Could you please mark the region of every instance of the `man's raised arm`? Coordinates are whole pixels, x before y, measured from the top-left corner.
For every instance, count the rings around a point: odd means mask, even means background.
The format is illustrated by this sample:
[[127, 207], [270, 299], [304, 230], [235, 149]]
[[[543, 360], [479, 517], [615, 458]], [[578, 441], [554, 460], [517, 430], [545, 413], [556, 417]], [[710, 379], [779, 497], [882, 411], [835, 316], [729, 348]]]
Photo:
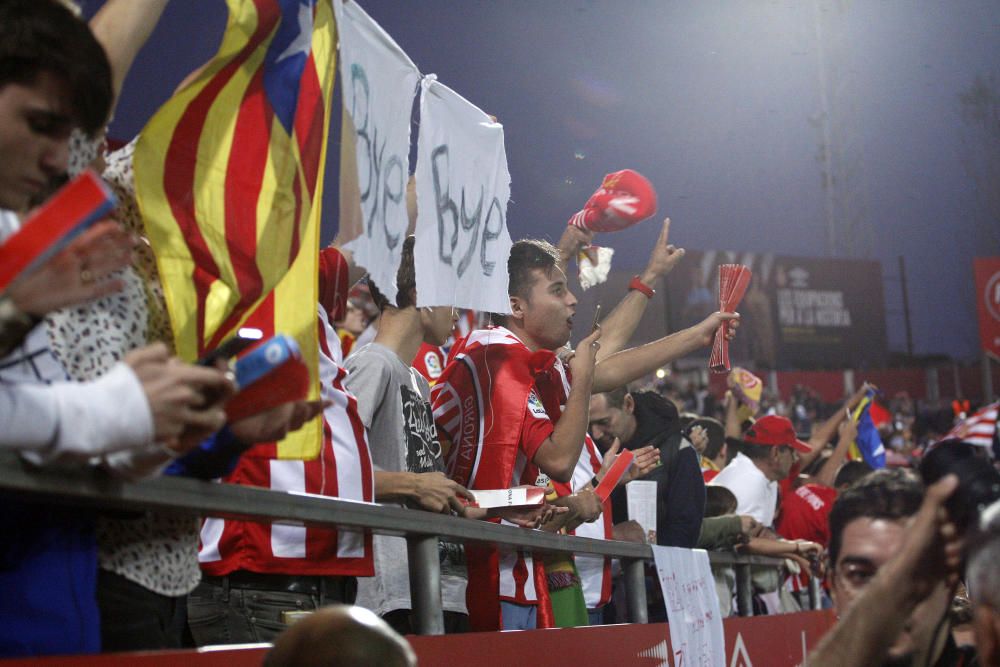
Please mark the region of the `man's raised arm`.
[[593, 393], [599, 393], [613, 390], [637, 379], [672, 361], [711, 344], [716, 330], [725, 321], [732, 322], [727, 336], [731, 339], [738, 324], [739, 314], [716, 312], [698, 324], [646, 344], [618, 352], [598, 362], [594, 372]]
[[[597, 358], [598, 362], [623, 349], [634, 332], [651, 298], [638, 289], [631, 289], [608, 316], [602, 320], [602, 330], [601, 349]], [[685, 250], [669, 244], [670, 219], [666, 218], [656, 243], [651, 253], [646, 267], [638, 276], [639, 281], [648, 288], [655, 289], [660, 278], [669, 273], [685, 254]]]
[[580, 456], [589, 423], [589, 404], [595, 365], [595, 357], [600, 348], [601, 328], [597, 329], [582, 340], [570, 362], [572, 377], [572, 384], [563, 413], [551, 434], [539, 447], [533, 457], [533, 462], [552, 479], [564, 483], [570, 480]]

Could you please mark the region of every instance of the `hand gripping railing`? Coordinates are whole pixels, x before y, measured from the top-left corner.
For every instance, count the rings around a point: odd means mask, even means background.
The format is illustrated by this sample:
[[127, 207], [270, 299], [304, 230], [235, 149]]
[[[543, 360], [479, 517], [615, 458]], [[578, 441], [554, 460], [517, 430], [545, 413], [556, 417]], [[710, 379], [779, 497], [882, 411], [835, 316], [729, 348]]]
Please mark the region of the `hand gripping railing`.
[[[91, 468], [71, 471], [32, 467], [12, 452], [0, 452], [0, 491], [83, 506], [108, 509], [143, 510], [264, 522], [299, 522], [313, 526], [369, 529], [376, 533], [406, 537], [408, 544], [411, 596], [417, 634], [444, 634], [437, 540], [461, 543], [471, 541], [514, 546], [530, 551], [570, 552], [621, 558], [625, 580], [628, 618], [635, 623], [647, 622], [645, 563], [653, 558], [649, 545], [552, 534], [397, 507], [347, 501], [318, 495], [277, 492], [267, 489], [166, 476], [139, 482], [125, 481]], [[750, 565], [779, 566], [780, 559], [709, 552], [712, 565], [734, 566], [737, 580], [737, 606], [740, 615], [752, 615]], [[817, 587], [810, 587], [810, 607], [816, 608]]]

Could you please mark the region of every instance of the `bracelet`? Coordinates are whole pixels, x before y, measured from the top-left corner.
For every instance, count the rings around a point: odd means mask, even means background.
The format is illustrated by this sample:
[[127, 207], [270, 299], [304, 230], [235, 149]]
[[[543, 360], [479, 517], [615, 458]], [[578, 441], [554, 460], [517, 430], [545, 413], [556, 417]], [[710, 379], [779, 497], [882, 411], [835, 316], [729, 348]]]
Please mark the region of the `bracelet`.
[[648, 299], [652, 299], [655, 293], [655, 289], [645, 283], [640, 279], [639, 275], [634, 275], [628, 285], [628, 289], [638, 291], [645, 295]]

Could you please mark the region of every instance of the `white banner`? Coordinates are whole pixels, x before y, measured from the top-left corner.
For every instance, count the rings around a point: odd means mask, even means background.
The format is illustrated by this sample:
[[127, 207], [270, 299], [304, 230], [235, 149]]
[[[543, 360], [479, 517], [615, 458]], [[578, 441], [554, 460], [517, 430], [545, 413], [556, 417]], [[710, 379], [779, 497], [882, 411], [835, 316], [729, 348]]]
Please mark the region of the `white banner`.
[[653, 553], [667, 613], [673, 665], [725, 665], [725, 646], [721, 613], [707, 552], [699, 549], [686, 549], [652, 545]]
[[388, 34], [353, 1], [334, 0], [340, 46], [341, 87], [344, 107], [353, 122], [356, 133], [356, 151], [363, 231], [344, 246], [353, 253], [355, 263], [367, 269], [371, 279], [389, 300], [394, 302], [396, 294], [395, 278], [400, 262], [403, 241], [408, 227], [406, 197], [412, 104], [420, 74], [416, 66]]
[[510, 195], [510, 177], [505, 153], [503, 127], [458, 94], [429, 76], [422, 81], [416, 177], [418, 211], [416, 228], [415, 263], [418, 306], [452, 306], [499, 313], [509, 313], [507, 262], [511, 245], [506, 223], [507, 206]]

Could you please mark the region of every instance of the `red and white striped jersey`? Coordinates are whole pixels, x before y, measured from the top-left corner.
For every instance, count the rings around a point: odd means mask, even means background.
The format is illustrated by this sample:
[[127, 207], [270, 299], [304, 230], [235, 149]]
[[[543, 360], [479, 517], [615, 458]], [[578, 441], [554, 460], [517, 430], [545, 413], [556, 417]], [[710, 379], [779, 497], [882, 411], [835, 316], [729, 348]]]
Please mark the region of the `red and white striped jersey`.
[[[356, 399], [344, 389], [343, 381], [348, 372], [343, 369], [338, 335], [330, 324], [325, 307], [319, 307], [320, 350], [319, 369], [322, 398], [333, 402], [324, 412], [324, 440], [320, 455], [314, 460], [278, 460], [275, 443], [257, 445], [243, 455], [234, 471], [223, 482], [270, 488], [277, 491], [308, 493], [366, 502], [373, 502], [374, 479], [366, 432], [357, 411]], [[199, 561], [205, 574], [220, 576], [239, 570], [279, 574], [327, 576], [338, 575], [373, 576], [371, 533], [310, 527], [302, 525], [269, 524], [210, 518], [202, 524]]]
[[[532, 472], [530, 463], [538, 444], [526, 437], [533, 425], [527, 421], [529, 415], [547, 418], [540, 405], [533, 408], [530, 401], [538, 377], [552, 372], [555, 355], [549, 351], [532, 352], [513, 333], [501, 327], [472, 332], [453, 349], [444, 372], [432, 389], [432, 404], [439, 437], [450, 444], [446, 462], [448, 476], [471, 489], [507, 489], [519, 484], [534, 484], [537, 473]], [[547, 627], [552, 615], [543, 567], [529, 555], [514, 549], [486, 547], [470, 544], [467, 548], [469, 583], [467, 599], [471, 626], [474, 631], [500, 629], [499, 599], [523, 604], [539, 604], [538, 627]]]

